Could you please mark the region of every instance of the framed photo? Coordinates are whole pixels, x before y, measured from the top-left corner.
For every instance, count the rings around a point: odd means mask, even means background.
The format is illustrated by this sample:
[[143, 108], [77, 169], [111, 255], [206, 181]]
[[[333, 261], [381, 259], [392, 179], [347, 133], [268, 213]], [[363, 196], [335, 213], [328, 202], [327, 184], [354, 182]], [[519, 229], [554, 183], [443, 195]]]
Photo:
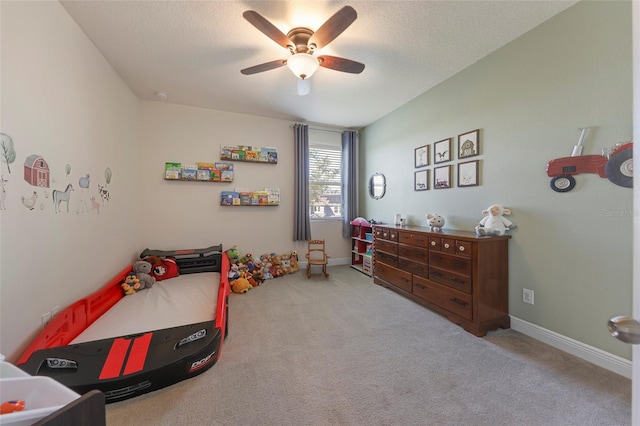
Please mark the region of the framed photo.
[[434, 189], [440, 189], [451, 188], [451, 165], [446, 165], [448, 166], [443, 166], [434, 168]]
[[458, 187], [479, 186], [479, 160], [474, 161], [462, 162], [458, 164]]
[[446, 162], [451, 160], [451, 148], [452, 138], [447, 138], [449, 139], [442, 140], [434, 143], [434, 153], [433, 160], [434, 164]]
[[421, 171], [414, 172], [414, 191], [423, 191], [429, 189], [429, 170], [423, 170]]
[[460, 159], [479, 155], [480, 147], [479, 133], [479, 129], [477, 129], [472, 131], [461, 134], [458, 137], [458, 157]]
[[414, 150], [415, 164], [416, 168], [427, 166], [429, 165], [429, 145], [425, 145]]

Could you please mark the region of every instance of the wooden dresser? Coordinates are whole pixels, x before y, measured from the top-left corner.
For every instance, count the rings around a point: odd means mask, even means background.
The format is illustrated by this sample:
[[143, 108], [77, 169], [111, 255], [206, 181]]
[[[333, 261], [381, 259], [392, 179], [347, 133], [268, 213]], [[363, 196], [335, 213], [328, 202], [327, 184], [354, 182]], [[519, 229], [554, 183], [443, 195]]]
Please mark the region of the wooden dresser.
[[508, 241], [511, 236], [493, 237], [478, 237], [472, 232], [443, 230], [439, 232], [432, 232], [429, 228], [374, 225], [374, 282], [413, 300], [443, 315], [476, 336], [484, 336], [490, 330], [498, 328], [509, 328], [510, 322], [508, 312]]

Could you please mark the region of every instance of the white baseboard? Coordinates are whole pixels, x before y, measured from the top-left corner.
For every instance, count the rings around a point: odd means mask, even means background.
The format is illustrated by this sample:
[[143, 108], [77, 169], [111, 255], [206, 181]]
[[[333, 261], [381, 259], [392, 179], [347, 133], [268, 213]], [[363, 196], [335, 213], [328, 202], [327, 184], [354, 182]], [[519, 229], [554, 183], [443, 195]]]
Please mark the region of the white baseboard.
[[541, 327], [518, 318], [511, 316], [511, 328], [516, 331], [583, 359], [594, 364], [628, 378], [631, 379], [632, 375], [632, 362], [623, 358], [609, 353], [594, 347]]

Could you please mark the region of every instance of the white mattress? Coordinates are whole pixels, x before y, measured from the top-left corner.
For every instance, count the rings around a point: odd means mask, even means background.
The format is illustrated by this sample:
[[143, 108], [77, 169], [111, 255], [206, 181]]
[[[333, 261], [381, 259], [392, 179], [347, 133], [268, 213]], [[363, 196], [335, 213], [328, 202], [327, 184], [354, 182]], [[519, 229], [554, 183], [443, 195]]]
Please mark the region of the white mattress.
[[220, 278], [220, 272], [206, 272], [189, 274], [157, 282], [154, 286], [124, 297], [109, 310], [73, 340], [70, 344], [86, 342], [173, 327], [212, 320], [215, 316]]

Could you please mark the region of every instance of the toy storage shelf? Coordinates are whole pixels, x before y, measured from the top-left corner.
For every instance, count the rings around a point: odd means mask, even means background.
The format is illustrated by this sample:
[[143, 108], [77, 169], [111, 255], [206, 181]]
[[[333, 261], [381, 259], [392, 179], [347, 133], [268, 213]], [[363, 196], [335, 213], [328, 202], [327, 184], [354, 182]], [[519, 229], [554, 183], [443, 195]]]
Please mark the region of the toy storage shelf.
[[352, 222], [351, 227], [352, 231], [351, 268], [352, 268], [369, 276], [373, 276], [373, 239], [372, 226], [368, 223], [356, 223]]

